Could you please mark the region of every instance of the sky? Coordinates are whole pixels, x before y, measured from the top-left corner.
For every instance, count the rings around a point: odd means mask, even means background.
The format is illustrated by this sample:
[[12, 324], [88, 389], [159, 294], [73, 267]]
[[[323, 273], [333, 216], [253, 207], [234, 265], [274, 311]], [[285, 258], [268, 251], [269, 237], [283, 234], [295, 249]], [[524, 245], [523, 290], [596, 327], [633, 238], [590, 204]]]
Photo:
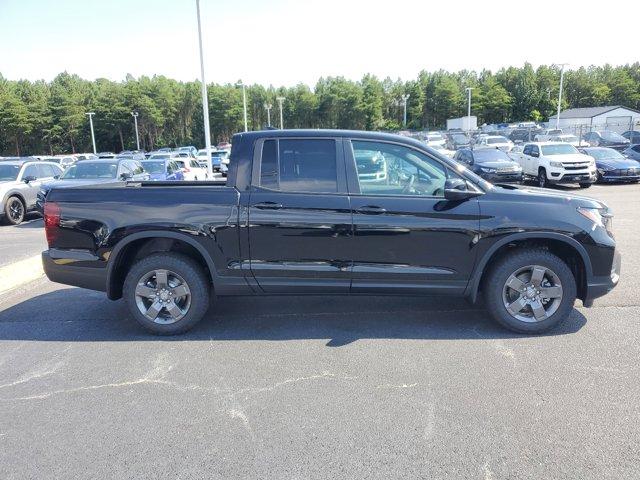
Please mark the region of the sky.
[[[585, 1], [565, 0], [506, 1], [488, 0], [385, 0], [329, 0], [315, 1], [263, 0], [200, 0], [202, 13], [206, 82], [231, 83], [241, 80], [248, 84], [287, 86], [303, 83], [313, 86], [321, 76], [342, 76], [357, 81], [367, 72], [383, 78], [410, 80], [422, 70], [495, 70], [507, 66], [569, 63], [569, 69], [592, 65], [631, 63], [638, 60], [638, 30], [623, 19], [640, 19], [640, 0]], [[128, 73], [137, 76], [158, 74], [186, 82], [200, 77], [195, 0], [0, 0], [0, 74], [9, 79], [50, 80], [64, 70], [87, 79], [104, 78], [123, 80]]]

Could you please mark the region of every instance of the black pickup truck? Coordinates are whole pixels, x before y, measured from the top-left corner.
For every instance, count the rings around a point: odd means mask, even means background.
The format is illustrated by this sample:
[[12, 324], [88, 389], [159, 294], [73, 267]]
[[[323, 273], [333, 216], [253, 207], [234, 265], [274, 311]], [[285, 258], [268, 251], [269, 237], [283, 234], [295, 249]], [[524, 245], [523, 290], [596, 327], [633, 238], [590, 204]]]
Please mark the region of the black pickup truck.
[[156, 334], [176, 334], [188, 330], [205, 315], [213, 295], [345, 294], [458, 295], [475, 302], [481, 293], [490, 314], [503, 325], [518, 332], [537, 333], [551, 328], [568, 316], [577, 297], [587, 306], [617, 285], [621, 258], [616, 251], [610, 210], [602, 202], [565, 193], [518, 186], [491, 185], [454, 161], [409, 138], [387, 134], [352, 131], [310, 130], [269, 130], [234, 135], [227, 184], [208, 182], [129, 182], [50, 190], [45, 207], [45, 224], [49, 249], [42, 254], [45, 272], [52, 281], [102, 291], [112, 300], [124, 297], [134, 319]]

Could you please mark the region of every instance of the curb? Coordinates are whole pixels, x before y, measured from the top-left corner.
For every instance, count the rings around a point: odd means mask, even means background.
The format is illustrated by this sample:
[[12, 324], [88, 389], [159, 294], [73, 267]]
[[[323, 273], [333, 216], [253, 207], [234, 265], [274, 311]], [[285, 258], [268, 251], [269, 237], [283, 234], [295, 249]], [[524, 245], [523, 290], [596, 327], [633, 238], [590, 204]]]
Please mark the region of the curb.
[[2, 267], [0, 267], [0, 294], [4, 293], [30, 282], [38, 279], [45, 275], [42, 266], [41, 256], [37, 255]]

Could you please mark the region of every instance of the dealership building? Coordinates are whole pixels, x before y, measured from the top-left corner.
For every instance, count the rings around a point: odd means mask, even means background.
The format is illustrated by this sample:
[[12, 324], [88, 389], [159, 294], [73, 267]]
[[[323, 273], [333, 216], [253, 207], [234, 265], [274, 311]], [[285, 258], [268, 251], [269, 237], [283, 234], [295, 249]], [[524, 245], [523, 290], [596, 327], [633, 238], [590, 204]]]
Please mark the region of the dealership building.
[[[640, 111], [626, 107], [620, 106], [604, 106], [602, 107], [574, 108], [565, 110], [560, 113], [560, 120], [557, 126], [569, 132], [573, 132], [577, 133], [581, 130], [584, 132], [595, 130], [608, 130], [620, 133], [633, 129], [640, 130]], [[554, 115], [549, 118], [549, 127], [555, 128], [557, 115]]]

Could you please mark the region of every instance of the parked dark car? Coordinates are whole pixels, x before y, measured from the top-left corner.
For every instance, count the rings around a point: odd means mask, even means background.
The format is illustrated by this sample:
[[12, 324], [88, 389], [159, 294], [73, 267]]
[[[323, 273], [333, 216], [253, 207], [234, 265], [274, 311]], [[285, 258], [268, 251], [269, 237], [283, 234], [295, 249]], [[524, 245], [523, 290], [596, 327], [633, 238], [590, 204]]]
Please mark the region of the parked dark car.
[[631, 144], [640, 144], [640, 131], [633, 130], [635, 131], [627, 131], [621, 134], [623, 137], [630, 141]]
[[640, 145], [633, 145], [628, 147], [622, 151], [623, 155], [630, 159], [640, 162]]
[[585, 147], [580, 149], [584, 153], [591, 156], [595, 159], [598, 175], [598, 182], [636, 182], [640, 181], [640, 165], [637, 161], [629, 159], [616, 150], [606, 147]]
[[507, 153], [497, 148], [483, 148], [475, 150], [468, 148], [456, 151], [454, 159], [463, 164], [484, 179], [493, 183], [522, 183], [523, 179], [523, 172], [522, 168], [518, 163], [511, 159]]
[[447, 134], [447, 147], [451, 150], [458, 150], [462, 148], [468, 148], [471, 144], [470, 138], [465, 133], [459, 132], [453, 132]]
[[630, 145], [630, 141], [621, 135], [615, 132], [609, 131], [591, 131], [593, 132], [588, 132], [583, 135], [583, 140], [587, 141], [592, 146], [596, 146], [609, 147], [618, 150], [623, 150]]
[[512, 131], [509, 135], [509, 139], [515, 143], [516, 142], [520, 143], [529, 142], [533, 141], [537, 135], [541, 133], [542, 129], [538, 127], [533, 128], [517, 128]]
[[[514, 186], [494, 186], [416, 140], [395, 135], [370, 132], [319, 130], [265, 130], [234, 135], [227, 186], [208, 182], [148, 182], [53, 189], [44, 209], [48, 250], [42, 254], [45, 273], [53, 281], [107, 292], [108, 299], [124, 298], [134, 319], [151, 332], [164, 335], [185, 332], [201, 320], [208, 308], [214, 290], [216, 298], [227, 295], [332, 294], [416, 294], [465, 296], [473, 302], [482, 293], [487, 310], [503, 325], [518, 332], [535, 333], [551, 329], [570, 314], [577, 296], [587, 307], [618, 284], [620, 259], [611, 230], [613, 217], [607, 206], [596, 199]], [[360, 182], [358, 161], [363, 152], [376, 152], [384, 158], [389, 176], [378, 181]]]
[[42, 184], [37, 194], [36, 209], [43, 214], [46, 199], [49, 193], [52, 188], [63, 188], [106, 183], [118, 182], [131, 180], [134, 181], [145, 181], [150, 179], [149, 173], [145, 172], [142, 164], [138, 161], [125, 158], [119, 158], [115, 159], [80, 160], [66, 170], [58, 179], [51, 181]]
[[179, 181], [184, 180], [184, 175], [179, 165], [169, 158], [166, 159], [162, 158], [153, 158], [153, 155], [152, 158], [143, 160], [142, 164], [146, 172], [148, 172], [152, 181]]

